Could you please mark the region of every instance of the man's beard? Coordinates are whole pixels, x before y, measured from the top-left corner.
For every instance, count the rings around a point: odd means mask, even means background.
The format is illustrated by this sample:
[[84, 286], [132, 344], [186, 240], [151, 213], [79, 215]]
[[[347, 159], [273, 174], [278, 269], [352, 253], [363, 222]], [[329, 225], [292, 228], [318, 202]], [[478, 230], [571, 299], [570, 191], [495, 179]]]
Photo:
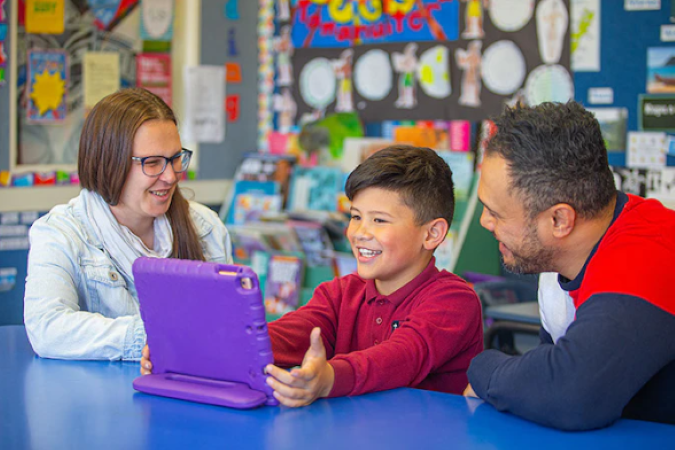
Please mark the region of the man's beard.
[[502, 257], [502, 262], [506, 270], [515, 274], [535, 274], [553, 271], [552, 266], [556, 253], [554, 249], [544, 247], [537, 236], [536, 227], [533, 225], [529, 227], [523, 243], [517, 251], [510, 249], [514, 260], [513, 264], [507, 264]]

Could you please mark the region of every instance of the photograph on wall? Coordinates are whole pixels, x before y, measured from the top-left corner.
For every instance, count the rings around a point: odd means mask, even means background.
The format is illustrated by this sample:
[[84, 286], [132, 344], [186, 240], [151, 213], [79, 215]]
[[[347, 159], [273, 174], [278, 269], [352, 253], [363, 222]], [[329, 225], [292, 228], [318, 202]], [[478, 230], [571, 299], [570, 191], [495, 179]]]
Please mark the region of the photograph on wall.
[[589, 112], [593, 113], [599, 124], [605, 145], [608, 151], [626, 151], [626, 140], [628, 112], [627, 108], [586, 108]]
[[655, 47], [647, 49], [647, 92], [656, 94], [659, 93], [675, 93], [675, 47]]

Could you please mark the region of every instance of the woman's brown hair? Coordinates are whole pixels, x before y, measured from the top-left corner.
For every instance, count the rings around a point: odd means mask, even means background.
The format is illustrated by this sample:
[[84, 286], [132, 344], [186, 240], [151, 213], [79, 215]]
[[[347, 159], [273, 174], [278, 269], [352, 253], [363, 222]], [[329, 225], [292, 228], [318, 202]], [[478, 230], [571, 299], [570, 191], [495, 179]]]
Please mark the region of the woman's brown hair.
[[[117, 205], [124, 183], [131, 168], [133, 145], [136, 132], [146, 122], [152, 120], [169, 120], [177, 124], [176, 118], [170, 107], [159, 97], [142, 88], [130, 88], [121, 90], [105, 97], [95, 105], [86, 118], [80, 139], [78, 162], [78, 170], [81, 186], [100, 195], [111, 206]], [[201, 244], [190, 216], [188, 201], [183, 197], [178, 187], [174, 192], [170, 206], [166, 214], [173, 232], [173, 249], [171, 257], [181, 259], [204, 260]]]

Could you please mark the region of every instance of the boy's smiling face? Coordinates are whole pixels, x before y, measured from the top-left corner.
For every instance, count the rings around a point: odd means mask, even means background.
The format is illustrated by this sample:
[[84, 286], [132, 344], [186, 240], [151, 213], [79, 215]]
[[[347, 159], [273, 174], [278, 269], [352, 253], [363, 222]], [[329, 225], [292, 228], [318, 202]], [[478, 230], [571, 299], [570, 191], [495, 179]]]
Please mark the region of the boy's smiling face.
[[353, 252], [358, 262], [358, 275], [365, 279], [374, 279], [378, 292], [384, 295], [391, 294], [412, 280], [426, 268], [432, 256], [433, 250], [440, 242], [430, 239], [430, 234], [435, 234], [431, 229], [439, 219], [420, 225], [416, 224], [413, 210], [404, 204], [400, 195], [396, 192], [375, 187], [368, 187], [358, 192], [353, 198], [351, 208], [351, 218], [347, 233]]

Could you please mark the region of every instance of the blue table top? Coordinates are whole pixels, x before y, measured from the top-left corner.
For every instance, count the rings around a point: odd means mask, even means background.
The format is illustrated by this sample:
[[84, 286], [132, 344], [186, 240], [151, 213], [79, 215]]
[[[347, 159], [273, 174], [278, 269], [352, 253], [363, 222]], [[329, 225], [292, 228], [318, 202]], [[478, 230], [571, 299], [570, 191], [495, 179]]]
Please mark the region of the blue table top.
[[525, 302], [521, 303], [507, 304], [488, 307], [485, 311], [485, 316], [497, 320], [506, 320], [516, 322], [529, 323], [539, 325], [540, 323], [539, 308], [538, 302]]
[[396, 448], [511, 449], [536, 448], [575, 450], [582, 448], [674, 448], [675, 426], [628, 420], [622, 420], [608, 428], [589, 432], [571, 433], [548, 429], [496, 410], [479, 400], [413, 389], [400, 389], [350, 398], [322, 399], [305, 408], [263, 407], [252, 410], [236, 410], [141, 394], [133, 390], [132, 381], [138, 374], [138, 363], [46, 360], [35, 356], [27, 340], [23, 326], [0, 326], [0, 448], [136, 449], [181, 448], [283, 448], [302, 449]]

